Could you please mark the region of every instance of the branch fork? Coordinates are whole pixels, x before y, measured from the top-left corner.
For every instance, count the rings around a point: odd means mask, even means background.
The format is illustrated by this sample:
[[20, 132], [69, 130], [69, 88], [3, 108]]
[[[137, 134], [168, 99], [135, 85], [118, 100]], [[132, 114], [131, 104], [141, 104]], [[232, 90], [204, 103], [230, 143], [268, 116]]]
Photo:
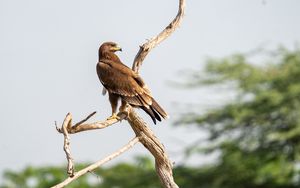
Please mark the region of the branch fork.
[[[67, 122], [65, 129], [66, 128], [68, 134], [73, 134], [84, 131], [99, 129], [102, 129], [110, 126], [127, 118], [127, 116], [128, 116], [126, 112], [121, 112], [118, 114], [118, 118], [108, 119], [103, 121], [99, 121], [92, 123], [88, 124], [84, 124], [86, 121], [96, 114], [96, 112], [92, 112], [94, 113], [89, 114], [86, 118], [80, 121], [74, 125], [72, 125], [72, 117], [70, 113], [68, 113], [64, 121], [69, 120], [68, 124]], [[64, 127], [64, 122], [61, 128], [60, 128], [56, 126], [57, 131], [60, 133], [64, 133], [63, 129]]]

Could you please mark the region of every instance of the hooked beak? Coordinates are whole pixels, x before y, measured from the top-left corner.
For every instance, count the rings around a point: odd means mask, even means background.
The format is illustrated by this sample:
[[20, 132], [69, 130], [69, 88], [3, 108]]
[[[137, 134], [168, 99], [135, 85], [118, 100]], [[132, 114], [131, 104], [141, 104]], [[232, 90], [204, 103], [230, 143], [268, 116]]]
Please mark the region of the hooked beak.
[[114, 46], [116, 47], [111, 47], [111, 50], [115, 52], [118, 51], [122, 51], [122, 48], [119, 46]]

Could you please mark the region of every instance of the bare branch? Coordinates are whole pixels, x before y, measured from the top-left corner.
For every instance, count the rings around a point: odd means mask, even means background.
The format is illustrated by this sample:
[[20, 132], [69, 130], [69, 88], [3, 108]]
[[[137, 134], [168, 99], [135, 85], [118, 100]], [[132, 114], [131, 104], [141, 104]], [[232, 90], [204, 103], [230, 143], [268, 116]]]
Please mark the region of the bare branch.
[[160, 43], [172, 34], [179, 26], [182, 20], [184, 15], [185, 5], [185, 0], [179, 0], [179, 7], [178, 12], [176, 16], [170, 24], [160, 33], [156, 36], [152, 38], [142, 45], [139, 50], [136, 56], [135, 57], [134, 62], [132, 68], [134, 71], [138, 73], [141, 65], [148, 53]]
[[157, 173], [160, 179], [162, 185], [166, 188], [178, 188], [178, 186], [175, 182], [173, 177], [172, 168], [172, 164], [167, 155], [163, 146], [143, 119], [137, 115], [135, 111], [131, 107], [130, 111], [128, 121], [134, 131], [136, 135], [136, 136], [140, 138], [140, 142], [148, 149], [155, 158], [155, 165]]
[[[89, 118], [93, 116], [96, 112], [94, 112], [92, 113], [84, 119], [72, 126], [71, 123], [67, 126], [67, 131], [69, 134], [73, 134], [84, 131], [99, 129], [102, 129], [114, 124], [121, 121], [127, 117], [126, 114], [127, 113], [119, 113], [118, 115], [119, 119], [108, 119], [104, 121], [98, 121], [93, 123], [85, 124], [81, 124], [88, 120]], [[59, 128], [56, 126], [57, 131], [61, 133], [63, 133], [63, 132], [62, 128]]]
[[94, 170], [104, 164], [115, 158], [131, 148], [137, 143], [139, 142], [139, 138], [137, 137], [131, 140], [131, 141], [121, 148], [115, 152], [101, 160], [100, 160], [93, 164], [75, 173], [73, 177], [70, 177], [68, 178], [64, 181], [52, 187], [53, 188], [61, 188], [69, 184], [81, 176], [85, 174]]
[[[140, 141], [151, 153], [155, 158], [155, 165], [157, 173], [160, 179], [162, 185], [166, 188], [178, 188], [178, 186], [175, 182], [173, 177], [172, 168], [172, 164], [167, 155], [163, 146], [157, 138], [149, 128], [142, 118], [138, 116], [131, 107], [128, 120], [137, 137], [138, 136], [141, 138]], [[179, 9], [177, 14], [173, 21], [160, 33], [141, 46], [134, 60], [132, 68], [136, 73], [138, 73], [143, 61], [150, 51], [174, 32], [176, 28], [178, 28], [180, 24], [184, 14], [185, 0], [179, 0]]]
[[72, 116], [69, 112], [66, 116], [64, 120], [61, 128], [58, 128], [56, 123], [55, 121], [56, 128], [58, 132], [63, 133], [64, 137], [64, 150], [66, 155], [67, 161], [67, 172], [69, 176], [69, 177], [73, 177], [75, 172], [74, 173], [74, 168], [73, 157], [71, 156], [70, 143], [69, 133], [74, 133], [83, 131], [87, 130], [98, 129], [104, 128], [125, 118], [126, 118], [125, 114], [124, 113], [120, 113], [121, 116], [120, 119], [113, 119], [107, 120], [103, 122], [97, 122], [90, 124], [81, 124], [85, 122], [97, 112], [93, 112], [84, 119], [72, 126]]
[[68, 163], [67, 168], [67, 172], [70, 177], [73, 177], [74, 175], [74, 166], [73, 159], [71, 155], [70, 146], [70, 141], [67, 129], [67, 127], [71, 126], [72, 117], [70, 113], [68, 113], [63, 123], [62, 127], [64, 138], [64, 149]]
[[89, 115], [84, 119], [75, 124], [74, 127], [78, 126], [82, 124], [92, 117], [92, 116], [96, 114], [96, 111], [95, 111]]

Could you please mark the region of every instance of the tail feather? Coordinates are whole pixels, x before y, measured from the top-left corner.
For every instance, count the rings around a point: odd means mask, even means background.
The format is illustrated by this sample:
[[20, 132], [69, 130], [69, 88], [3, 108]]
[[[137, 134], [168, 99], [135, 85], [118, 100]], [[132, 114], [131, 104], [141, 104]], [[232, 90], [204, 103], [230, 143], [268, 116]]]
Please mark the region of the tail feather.
[[[150, 106], [140, 106], [140, 108], [142, 108], [151, 118], [154, 123], [155, 124], [156, 124], [156, 120], [160, 121], [162, 120], [161, 117], [165, 119], [169, 117], [168, 116], [167, 114], [157, 102], [152, 98], [152, 105]], [[141, 100], [140, 98], [139, 100]]]
[[144, 107], [146, 106], [141, 106], [141, 107], [151, 118], [154, 123], [155, 124], [156, 124], [156, 120], [157, 114], [155, 115], [154, 111], [150, 108]]
[[155, 117], [158, 121], [161, 121], [161, 118], [159, 114], [154, 110], [152, 106], [150, 106], [150, 108], [152, 111]]
[[153, 111], [157, 112], [159, 115], [165, 119], [167, 119], [169, 116], [168, 115], [163, 109], [155, 100], [156, 99], [152, 98], [152, 103], [151, 108], [154, 109]]

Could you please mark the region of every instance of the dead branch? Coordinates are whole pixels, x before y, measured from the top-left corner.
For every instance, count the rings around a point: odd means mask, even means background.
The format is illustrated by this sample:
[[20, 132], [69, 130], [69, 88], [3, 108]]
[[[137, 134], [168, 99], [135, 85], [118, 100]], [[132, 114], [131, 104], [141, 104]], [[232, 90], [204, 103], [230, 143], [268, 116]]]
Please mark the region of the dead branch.
[[[119, 119], [111, 119], [103, 121], [98, 121], [93, 123], [85, 124], [81, 124], [83, 123], [93, 116], [96, 112], [94, 112], [92, 113], [84, 119], [72, 126], [70, 122], [67, 127], [67, 131], [69, 134], [73, 134], [84, 131], [99, 129], [102, 129], [114, 124], [121, 121], [126, 118], [126, 114], [122, 113], [119, 113], [118, 115]], [[56, 128], [59, 133], [63, 133], [63, 132], [62, 128], [56, 127]]]
[[67, 127], [71, 127], [72, 117], [70, 113], [68, 113], [64, 121], [62, 126], [64, 138], [64, 149], [68, 163], [67, 168], [67, 172], [70, 177], [73, 177], [74, 175], [74, 166], [73, 159], [71, 155], [70, 145], [70, 141], [67, 129]]
[[161, 32], [156, 36], [152, 38], [142, 45], [139, 50], [136, 56], [135, 57], [132, 69], [133, 70], [138, 73], [143, 61], [150, 51], [154, 48], [160, 43], [172, 34], [179, 26], [182, 20], [184, 15], [185, 5], [185, 0], [179, 0], [179, 7], [178, 12], [176, 16], [170, 24]]
[[[111, 160], [131, 148], [135, 144], [140, 141], [150, 152], [154, 156], [156, 171], [160, 179], [162, 185], [166, 188], [178, 188], [178, 186], [174, 180], [172, 170], [172, 164], [167, 155], [163, 146], [142, 118], [138, 116], [134, 109], [128, 106], [125, 113], [119, 113], [118, 115], [121, 119], [114, 119], [98, 122], [87, 124], [83, 124], [96, 113], [94, 112], [78, 123], [72, 126], [71, 120], [72, 122], [71, 114], [67, 115], [61, 128], [56, 127], [59, 132], [64, 134], [64, 148], [68, 162], [68, 173], [70, 177], [61, 183], [52, 188], [57, 188], [64, 187], [79, 177], [88, 172], [92, 171], [103, 164]], [[73, 163], [69, 146], [70, 145], [68, 133], [72, 134], [84, 131], [96, 129], [101, 129], [109, 126], [126, 118], [137, 136], [121, 149], [101, 160], [79, 171], [74, 173], [73, 169], [74, 169]], [[178, 28], [184, 14], [185, 0], [179, 0], [179, 9], [177, 14], [173, 21], [160, 33], [141, 46], [134, 60], [132, 68], [134, 71], [138, 73], [143, 61], [150, 51], [174, 32], [176, 28]]]
[[135, 133], [140, 139], [140, 141], [151, 153], [154, 156], [155, 160], [155, 165], [157, 173], [160, 179], [162, 185], [166, 188], [178, 188], [178, 187], [174, 180], [172, 170], [172, 164], [167, 155], [163, 146], [143, 119], [137, 115], [135, 111], [131, 108], [130, 107], [130, 111], [128, 121]]
[[[160, 179], [162, 185], [166, 188], [178, 188], [178, 186], [175, 182], [173, 177], [172, 168], [172, 164], [167, 155], [163, 146], [157, 138], [149, 128], [142, 118], [138, 116], [132, 108], [130, 108], [129, 116], [128, 121], [137, 136], [141, 138], [140, 142], [148, 149], [155, 158], [155, 163], [156, 171]], [[179, 0], [179, 9], [177, 14], [173, 21], [160, 33], [141, 46], [134, 60], [132, 68], [134, 71], [138, 73], [143, 61], [150, 51], [174, 32], [176, 28], [178, 28], [183, 17], [184, 16], [185, 0]]]
[[91, 172], [97, 168], [115, 158], [131, 148], [137, 143], [139, 142], [139, 138], [137, 137], [131, 140], [131, 141], [121, 148], [115, 152], [101, 160], [97, 161], [97, 162], [92, 164], [85, 168], [75, 173], [73, 177], [68, 177], [67, 179], [60, 183], [50, 188], [61, 188], [69, 184], [81, 176], [89, 172]]

